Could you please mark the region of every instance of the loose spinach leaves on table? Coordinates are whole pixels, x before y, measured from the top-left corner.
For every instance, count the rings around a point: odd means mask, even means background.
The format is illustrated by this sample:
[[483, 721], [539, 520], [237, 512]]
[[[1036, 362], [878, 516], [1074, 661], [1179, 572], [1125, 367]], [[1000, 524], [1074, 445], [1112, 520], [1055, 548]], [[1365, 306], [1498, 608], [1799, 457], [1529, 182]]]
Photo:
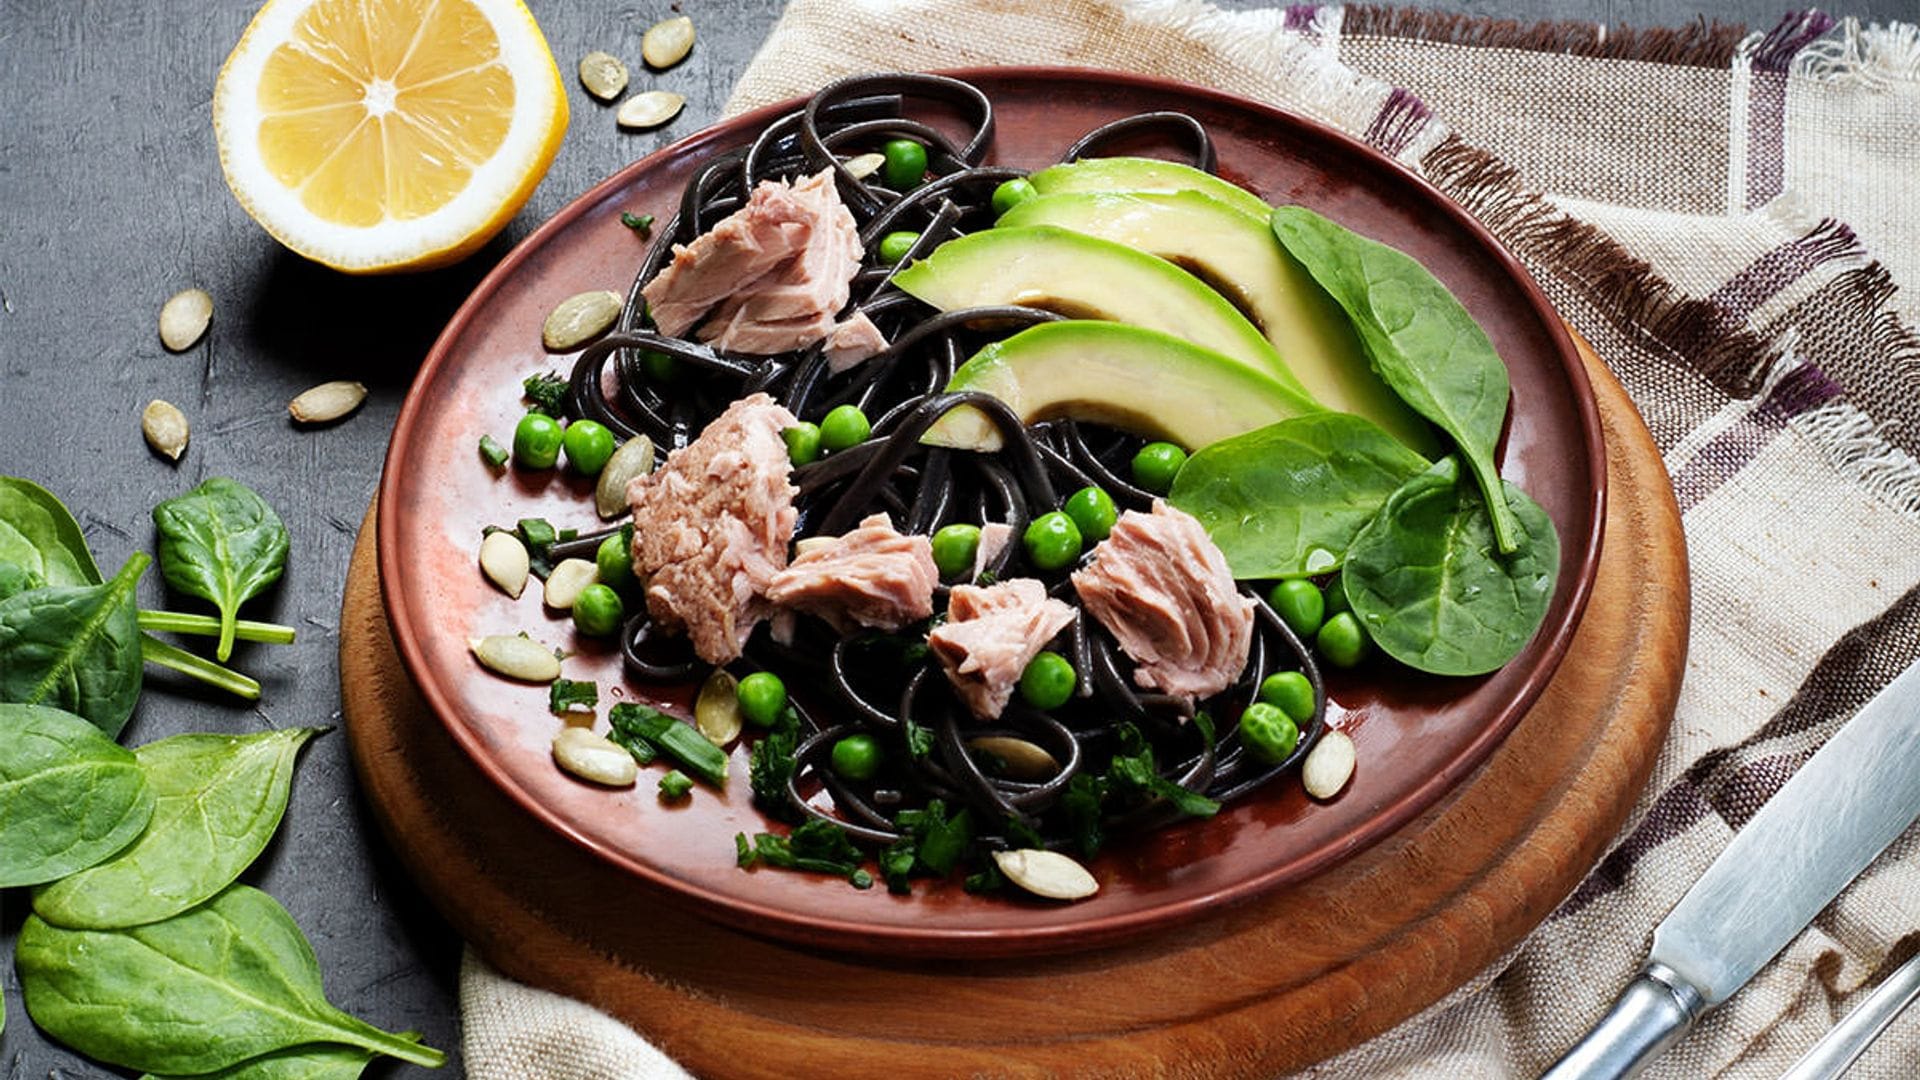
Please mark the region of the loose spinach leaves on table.
[[31, 705], [0, 704], [0, 828], [6, 841], [0, 845], [0, 888], [45, 883], [85, 869], [121, 851], [146, 827], [154, 809], [154, 798], [136, 756], [113, 742], [85, 719], [56, 709]]
[[198, 1075], [230, 1067], [261, 1055], [310, 1043], [337, 1043], [360, 1047], [431, 1068], [442, 1064], [445, 1056], [404, 1036], [384, 1032], [339, 1010], [326, 1000], [314, 951], [290, 916], [269, 895], [235, 884], [208, 903], [158, 923], [110, 931], [64, 929], [29, 916], [16, 942], [16, 959], [25, 1004], [34, 1021], [51, 1036], [81, 1052], [110, 1063], [162, 1075]]
[[1275, 209], [1270, 225], [1282, 244], [1347, 312], [1377, 374], [1414, 410], [1444, 430], [1460, 449], [1490, 508], [1494, 535], [1502, 552], [1514, 552], [1522, 541], [1493, 458], [1507, 410], [1510, 390], [1507, 370], [1484, 331], [1445, 286], [1413, 258], [1393, 248], [1361, 236], [1301, 206], [1281, 206]]
[[[196, 1080], [353, 1080], [361, 1076], [376, 1055], [372, 1051], [356, 1047], [332, 1045], [311, 1045], [280, 1051], [202, 1076]], [[140, 1080], [182, 1080], [178, 1078], [145, 1074]]]
[[297, 751], [321, 729], [280, 729], [246, 736], [187, 734], [152, 742], [134, 752], [156, 799], [152, 821], [139, 839], [117, 857], [41, 888], [34, 897], [35, 912], [52, 923], [71, 928], [108, 929], [154, 922], [181, 912], [220, 892], [254, 861], [276, 831], [286, 808]]
[[136, 552], [113, 579], [98, 585], [72, 585], [31, 589], [0, 600], [0, 702], [53, 705], [84, 717], [111, 737], [117, 736], [131, 715], [140, 694], [142, 675], [141, 641], [134, 598], [134, 586], [152, 560]]
[[1283, 421], [1211, 445], [1194, 454], [1177, 475], [1168, 502], [1198, 519], [1223, 554], [1236, 579], [1299, 577], [1331, 572], [1343, 563], [1348, 545], [1394, 490], [1429, 466], [1427, 461], [1366, 419], [1344, 413], [1322, 413]]
[[231, 655], [239, 606], [281, 577], [289, 549], [288, 533], [276, 512], [252, 490], [234, 480], [214, 476], [189, 493], [155, 506], [152, 516], [159, 531], [160, 568], [169, 585], [182, 592], [211, 601], [219, 609], [221, 624], [216, 656], [224, 662]]
[[1546, 513], [1517, 487], [1506, 484], [1505, 498], [1515, 511], [1518, 548], [1509, 556], [1498, 553], [1485, 503], [1474, 488], [1461, 482], [1459, 462], [1450, 456], [1409, 481], [1389, 498], [1380, 513], [1354, 540], [1341, 579], [1357, 618], [1383, 651], [1417, 670], [1446, 675], [1477, 675], [1497, 669], [1518, 653], [1539, 627], [1553, 593], [1559, 560], [1558, 538]]

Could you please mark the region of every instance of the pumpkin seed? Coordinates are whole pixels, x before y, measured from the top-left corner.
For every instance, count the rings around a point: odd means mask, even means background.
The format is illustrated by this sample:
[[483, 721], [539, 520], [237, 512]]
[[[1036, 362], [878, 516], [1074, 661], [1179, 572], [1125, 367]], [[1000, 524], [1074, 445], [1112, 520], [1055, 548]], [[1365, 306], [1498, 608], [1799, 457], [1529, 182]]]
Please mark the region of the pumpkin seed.
[[497, 531], [488, 534], [483, 540], [479, 554], [479, 562], [487, 578], [509, 596], [517, 599], [521, 596], [530, 574], [530, 558], [526, 546], [511, 532]]
[[1329, 730], [1323, 735], [1306, 757], [1302, 767], [1302, 780], [1308, 794], [1318, 800], [1331, 799], [1345, 787], [1355, 770], [1356, 760], [1355, 746], [1349, 736], [1341, 732]]
[[1017, 849], [993, 852], [993, 857], [1001, 872], [1010, 882], [1035, 895], [1051, 899], [1074, 900], [1093, 895], [1100, 887], [1092, 874], [1072, 858], [1057, 852], [1041, 849]]
[[470, 640], [470, 647], [481, 664], [494, 672], [513, 679], [538, 684], [550, 683], [559, 676], [561, 669], [560, 661], [549, 648], [522, 635], [494, 635]]
[[588, 728], [568, 726], [562, 729], [552, 742], [552, 753], [558, 765], [567, 772], [581, 779], [612, 787], [624, 787], [632, 785], [637, 780], [638, 766], [630, 752]]
[[695, 30], [691, 17], [681, 16], [662, 21], [649, 28], [643, 36], [642, 47], [643, 58], [648, 65], [656, 69], [668, 68], [680, 62], [690, 51], [695, 41]]
[[187, 447], [190, 436], [189, 421], [178, 408], [167, 401], [156, 399], [148, 403], [142, 414], [142, 430], [147, 442], [154, 451], [166, 456], [173, 461], [178, 461]]
[[603, 51], [592, 51], [582, 58], [579, 64], [579, 78], [589, 93], [603, 101], [610, 101], [618, 97], [629, 83], [629, 71], [621, 60]]
[[1060, 768], [1058, 761], [1043, 747], [1024, 739], [1008, 736], [984, 736], [967, 741], [968, 750], [990, 756], [999, 774], [1009, 779], [1025, 781], [1044, 781], [1058, 775]]
[[685, 100], [682, 95], [667, 91], [653, 90], [636, 95], [623, 103], [616, 114], [616, 120], [620, 127], [635, 129], [649, 129], [665, 124], [676, 116], [684, 108]]
[[199, 341], [208, 328], [213, 311], [213, 299], [202, 289], [188, 289], [175, 294], [164, 303], [159, 316], [159, 333], [164, 347], [173, 352], [185, 351]]
[[613, 519], [628, 511], [626, 489], [633, 478], [652, 472], [655, 454], [653, 443], [646, 435], [639, 435], [623, 443], [614, 453], [602, 470], [596, 484], [595, 495], [596, 510], [602, 519]]
[[294, 421], [303, 424], [322, 424], [337, 421], [356, 411], [365, 401], [369, 391], [364, 384], [354, 381], [339, 380], [320, 384], [300, 394], [289, 403], [289, 412]]
[[742, 729], [743, 719], [738, 700], [736, 679], [723, 669], [716, 669], [703, 684], [696, 700], [694, 710], [696, 728], [715, 746], [724, 747], [738, 737]]
[[576, 294], [560, 302], [547, 317], [542, 327], [542, 341], [548, 350], [561, 352], [570, 351], [609, 329], [619, 316], [624, 301], [618, 293], [601, 290]]
[[885, 155], [878, 153], [869, 153], [856, 156], [845, 161], [844, 166], [850, 175], [856, 179], [863, 179], [877, 172], [885, 164]]
[[569, 557], [553, 567], [545, 583], [543, 600], [546, 606], [559, 610], [570, 610], [581, 592], [597, 581], [597, 566], [594, 561]]

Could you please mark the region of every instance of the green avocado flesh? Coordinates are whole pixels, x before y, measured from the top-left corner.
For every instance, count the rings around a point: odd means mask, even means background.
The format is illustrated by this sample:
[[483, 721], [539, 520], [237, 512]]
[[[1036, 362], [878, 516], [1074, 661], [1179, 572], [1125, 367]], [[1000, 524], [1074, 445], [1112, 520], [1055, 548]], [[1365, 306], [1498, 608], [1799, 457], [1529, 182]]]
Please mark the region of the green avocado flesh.
[[1197, 278], [1169, 262], [1125, 245], [1049, 225], [1018, 228], [995, 228], [950, 240], [894, 275], [893, 285], [942, 311], [986, 305], [1018, 304], [1051, 310], [1070, 318], [1122, 322], [1167, 333], [1223, 355], [1306, 396], [1307, 392], [1267, 339], [1228, 301]]
[[[1098, 422], [1149, 437], [1175, 442], [1191, 450], [1289, 418], [1324, 411], [1308, 397], [1221, 354], [1158, 331], [1106, 321], [1066, 321], [1036, 325], [983, 348], [958, 369], [946, 390], [985, 392], [1007, 403], [1025, 424], [1062, 417]], [[981, 451], [999, 450], [1003, 441], [997, 428], [978, 410], [964, 406], [948, 412], [921, 440], [934, 445]]]
[[1050, 167], [1031, 174], [1028, 179], [1042, 195], [1077, 192], [1141, 192], [1166, 193], [1193, 191], [1208, 195], [1265, 224], [1272, 209], [1258, 196], [1220, 177], [1189, 166], [1150, 158], [1113, 157], [1109, 158], [1090, 158]]
[[1375, 374], [1345, 312], [1274, 237], [1265, 215], [1255, 218], [1208, 194], [1190, 190], [1175, 192], [1078, 192], [1043, 195], [1019, 204], [999, 219], [999, 227], [1057, 226], [1133, 247], [1186, 268], [1228, 297], [1250, 316], [1307, 391], [1326, 408], [1367, 418], [1414, 450], [1431, 457], [1441, 449], [1430, 427]]

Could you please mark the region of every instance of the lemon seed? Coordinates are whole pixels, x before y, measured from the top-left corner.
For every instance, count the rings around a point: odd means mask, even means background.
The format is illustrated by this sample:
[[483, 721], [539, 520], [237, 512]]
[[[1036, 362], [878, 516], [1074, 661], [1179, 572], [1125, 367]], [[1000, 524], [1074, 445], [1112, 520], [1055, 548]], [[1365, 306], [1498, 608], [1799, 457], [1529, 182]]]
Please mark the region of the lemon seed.
[[1042, 849], [1017, 849], [994, 852], [993, 857], [1000, 870], [1010, 882], [1035, 895], [1051, 899], [1074, 900], [1093, 895], [1098, 889], [1098, 882], [1082, 865], [1064, 854]]
[[652, 471], [655, 455], [654, 445], [646, 435], [639, 435], [622, 444], [605, 465], [596, 483], [595, 497], [596, 509], [601, 519], [613, 519], [629, 511], [626, 490], [631, 480]]
[[602, 51], [593, 51], [582, 58], [579, 64], [579, 78], [589, 93], [603, 101], [610, 101], [618, 97], [628, 84], [629, 72], [623, 62], [610, 54]]
[[163, 345], [170, 351], [178, 352], [188, 349], [201, 339], [209, 326], [213, 311], [213, 300], [206, 291], [198, 289], [188, 289], [175, 294], [164, 303], [159, 316], [159, 332]]
[[629, 752], [601, 735], [583, 727], [565, 727], [553, 740], [552, 753], [557, 764], [567, 772], [581, 779], [612, 787], [630, 786], [637, 780], [638, 764]]
[[673, 119], [684, 108], [685, 98], [674, 92], [654, 90], [635, 95], [622, 104], [616, 115], [617, 122], [621, 127], [633, 129], [647, 129], [657, 127]]
[[530, 573], [530, 558], [527, 549], [513, 533], [497, 531], [488, 534], [483, 541], [479, 553], [479, 562], [487, 578], [509, 596], [517, 599], [522, 594]]
[[186, 449], [190, 436], [189, 424], [186, 417], [177, 407], [166, 401], [157, 399], [148, 403], [142, 414], [142, 429], [146, 440], [152, 449], [174, 461], [178, 461]]
[[1327, 731], [1309, 753], [1302, 766], [1302, 781], [1309, 795], [1318, 800], [1329, 800], [1344, 788], [1355, 770], [1356, 760], [1355, 747], [1350, 737], [1340, 731]]
[[643, 36], [642, 47], [643, 58], [648, 65], [656, 69], [668, 68], [680, 62], [690, 51], [695, 41], [695, 30], [691, 17], [681, 16], [662, 21], [649, 28]]
[[554, 351], [569, 351], [600, 335], [613, 325], [619, 316], [623, 303], [622, 298], [614, 292], [602, 290], [582, 293], [569, 297], [555, 307], [543, 324], [542, 337], [545, 348]]
[[367, 387], [359, 382], [342, 380], [324, 383], [311, 388], [294, 398], [289, 404], [289, 413], [294, 421], [303, 424], [322, 424], [337, 421], [356, 411], [364, 402], [368, 393]]

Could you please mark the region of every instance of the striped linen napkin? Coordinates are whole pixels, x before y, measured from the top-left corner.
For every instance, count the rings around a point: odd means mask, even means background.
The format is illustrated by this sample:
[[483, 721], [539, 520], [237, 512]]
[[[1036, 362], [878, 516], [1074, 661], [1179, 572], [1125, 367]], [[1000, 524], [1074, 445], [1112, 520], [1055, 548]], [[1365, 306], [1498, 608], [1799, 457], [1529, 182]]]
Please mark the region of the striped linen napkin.
[[[1716, 25], [1635, 31], [1588, 24], [1521, 25], [1426, 11], [1306, 5], [1229, 14], [1196, 0], [794, 0], [736, 89], [730, 114], [804, 93], [854, 71], [1016, 64], [1062, 64], [1133, 71], [1210, 86], [1315, 117], [1392, 154], [1466, 207], [1511, 249], [1625, 384], [1660, 446], [1684, 515], [1693, 583], [1692, 647], [1679, 709], [1650, 786], [1603, 863], [1518, 950], [1443, 1002], [1308, 1074], [1327, 1077], [1534, 1076], [1595, 1020], [1638, 965], [1649, 933], [1743, 823], [1846, 718], [1920, 654], [1920, 317], [1920, 292], [1896, 289], [1920, 276], [1920, 28], [1864, 27], [1813, 11], [1792, 14], [1765, 34]], [[1909, 832], [1746, 989], [1657, 1065], [1654, 1077], [1776, 1076], [1840, 1015], [1875, 974], [1920, 947], [1920, 832]], [[581, 1005], [514, 985], [473, 961], [463, 976], [468, 1064], [475, 1077], [670, 1076], [679, 1072], [629, 1032]], [[1920, 1024], [1911, 1020], [1882, 1038], [1851, 1076], [1920, 1075]]]

